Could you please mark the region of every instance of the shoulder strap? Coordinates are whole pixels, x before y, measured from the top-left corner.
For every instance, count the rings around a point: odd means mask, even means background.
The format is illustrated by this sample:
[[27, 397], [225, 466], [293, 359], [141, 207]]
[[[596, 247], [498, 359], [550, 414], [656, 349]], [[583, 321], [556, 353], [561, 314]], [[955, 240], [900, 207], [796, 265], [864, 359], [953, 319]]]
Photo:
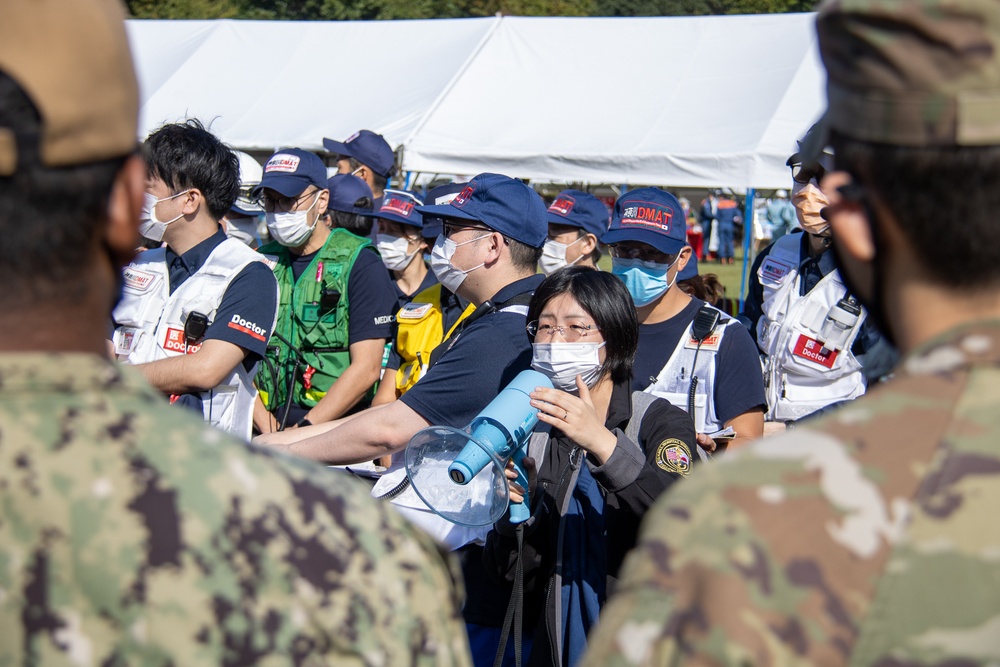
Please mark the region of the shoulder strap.
[[631, 398], [632, 414], [626, 427], [625, 434], [631, 441], [641, 445], [639, 438], [639, 433], [642, 420], [646, 412], [651, 405], [657, 398], [655, 395], [636, 391], [631, 394]]

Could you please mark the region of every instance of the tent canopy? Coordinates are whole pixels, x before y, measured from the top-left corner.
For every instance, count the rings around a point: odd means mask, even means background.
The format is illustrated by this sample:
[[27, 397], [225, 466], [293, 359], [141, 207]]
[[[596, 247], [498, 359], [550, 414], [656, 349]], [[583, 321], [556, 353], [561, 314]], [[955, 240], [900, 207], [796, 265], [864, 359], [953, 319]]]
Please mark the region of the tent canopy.
[[491, 170], [540, 181], [711, 186], [786, 187], [789, 178], [785, 160], [823, 107], [823, 75], [816, 51], [813, 14], [656, 18], [516, 18], [359, 22], [129, 21], [128, 29], [139, 74], [141, 95], [140, 132], [144, 135], [164, 122], [198, 116], [234, 148], [269, 151], [285, 145], [321, 150], [324, 136], [341, 140], [363, 127], [382, 133], [393, 146], [403, 145], [403, 169], [422, 172], [472, 174]]

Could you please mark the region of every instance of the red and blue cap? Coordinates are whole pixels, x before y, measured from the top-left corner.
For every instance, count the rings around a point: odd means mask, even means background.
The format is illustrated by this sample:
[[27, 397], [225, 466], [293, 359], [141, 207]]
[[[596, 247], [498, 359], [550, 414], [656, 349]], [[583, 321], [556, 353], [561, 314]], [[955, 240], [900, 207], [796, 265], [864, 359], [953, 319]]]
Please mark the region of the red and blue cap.
[[423, 227], [423, 215], [416, 209], [424, 204], [414, 193], [398, 190], [386, 189], [384, 193], [383, 201], [378, 214], [378, 218], [422, 229]]
[[294, 197], [299, 195], [312, 185], [320, 189], [327, 189], [326, 167], [323, 162], [317, 155], [299, 148], [284, 148], [273, 154], [264, 165], [261, 181], [252, 191], [255, 196], [265, 188], [273, 190], [285, 197]]
[[[469, 182], [455, 182], [436, 186], [427, 192], [424, 200], [427, 205], [444, 205], [449, 203], [459, 194], [463, 191]], [[442, 233], [442, 218], [428, 215], [423, 216], [423, 235], [425, 239], [434, 239]]]
[[615, 204], [609, 229], [600, 240], [605, 244], [612, 244], [624, 241], [632, 241], [645, 243], [666, 254], [676, 254], [687, 245], [686, 236], [686, 222], [682, 207], [676, 197], [666, 191], [656, 188], [640, 188], [619, 197]]
[[323, 142], [325, 149], [340, 156], [352, 158], [384, 177], [390, 177], [395, 163], [395, 156], [390, 146], [382, 135], [366, 130], [361, 130], [342, 142], [335, 141], [324, 137]]
[[377, 215], [371, 208], [361, 208], [355, 206], [356, 202], [364, 196], [373, 201], [373, 194], [366, 182], [356, 176], [348, 174], [335, 174], [325, 183], [330, 192], [327, 210], [338, 211], [368, 216]]
[[443, 218], [478, 222], [493, 230], [534, 248], [542, 248], [548, 233], [547, 212], [544, 202], [536, 192], [522, 181], [498, 174], [484, 173], [474, 177], [462, 191], [448, 204], [423, 206], [416, 209], [424, 215]]
[[557, 196], [548, 209], [547, 219], [550, 224], [558, 224], [581, 228], [586, 232], [592, 234], [599, 240], [607, 232], [609, 224], [609, 212], [606, 205], [593, 195], [579, 190], [564, 190]]

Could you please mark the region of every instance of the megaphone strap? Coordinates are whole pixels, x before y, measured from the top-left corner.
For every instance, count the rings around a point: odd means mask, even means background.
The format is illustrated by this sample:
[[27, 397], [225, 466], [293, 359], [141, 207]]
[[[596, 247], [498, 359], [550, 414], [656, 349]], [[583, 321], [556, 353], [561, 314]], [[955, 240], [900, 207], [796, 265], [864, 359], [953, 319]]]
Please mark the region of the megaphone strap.
[[514, 632], [514, 643], [515, 667], [521, 667], [521, 656], [523, 624], [523, 596], [524, 582], [523, 563], [524, 523], [516, 525], [515, 533], [517, 540], [517, 551], [515, 573], [512, 592], [505, 617], [499, 644], [493, 667], [501, 667], [509, 637], [512, 621]]

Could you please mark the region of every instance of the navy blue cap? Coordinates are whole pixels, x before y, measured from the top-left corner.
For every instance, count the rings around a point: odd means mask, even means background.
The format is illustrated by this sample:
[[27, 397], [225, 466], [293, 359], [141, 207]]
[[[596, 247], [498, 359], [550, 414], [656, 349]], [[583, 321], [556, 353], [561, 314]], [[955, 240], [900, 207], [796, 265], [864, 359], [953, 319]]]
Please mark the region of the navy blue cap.
[[424, 203], [414, 194], [410, 192], [388, 189], [384, 193], [383, 201], [378, 214], [379, 218], [422, 229], [423, 225], [423, 216], [415, 209]]
[[373, 193], [367, 184], [361, 179], [356, 176], [345, 174], [336, 174], [327, 181], [326, 186], [330, 192], [328, 210], [338, 211], [369, 216], [376, 215], [371, 208], [361, 208], [355, 207], [355, 203], [362, 197], [367, 197], [373, 201]]
[[299, 196], [310, 184], [324, 190], [327, 186], [326, 167], [318, 156], [308, 151], [297, 148], [284, 148], [273, 154], [265, 164], [261, 181], [253, 190], [254, 196], [266, 188], [273, 190], [285, 197]]
[[692, 251], [687, 264], [682, 271], [677, 274], [676, 279], [678, 281], [687, 280], [696, 276], [699, 274], [698, 263], [697, 257]]
[[[442, 205], [450, 203], [455, 197], [463, 191], [469, 182], [455, 182], [437, 186], [428, 191], [424, 200], [427, 205]], [[427, 239], [434, 239], [442, 233], [442, 218], [423, 214], [423, 236]]]
[[612, 244], [624, 241], [632, 241], [645, 243], [666, 254], [677, 254], [686, 244], [686, 222], [682, 207], [677, 199], [672, 194], [657, 188], [640, 188], [619, 197], [615, 204], [609, 229], [600, 240], [605, 244]]
[[327, 138], [323, 140], [324, 147], [329, 151], [343, 157], [352, 157], [362, 164], [367, 166], [383, 177], [389, 177], [393, 170], [395, 159], [393, 151], [382, 135], [377, 134], [368, 130], [361, 130], [342, 142], [338, 142]]
[[418, 207], [418, 211], [425, 215], [479, 222], [489, 228], [534, 248], [542, 248], [547, 237], [546, 207], [541, 197], [521, 181], [500, 174], [484, 173], [476, 176], [469, 183], [449, 204]]
[[574, 190], [565, 190], [560, 193], [549, 207], [547, 219], [550, 224], [558, 224], [582, 228], [585, 232], [593, 234], [599, 241], [609, 227], [609, 213], [607, 207], [597, 197], [585, 192]]

